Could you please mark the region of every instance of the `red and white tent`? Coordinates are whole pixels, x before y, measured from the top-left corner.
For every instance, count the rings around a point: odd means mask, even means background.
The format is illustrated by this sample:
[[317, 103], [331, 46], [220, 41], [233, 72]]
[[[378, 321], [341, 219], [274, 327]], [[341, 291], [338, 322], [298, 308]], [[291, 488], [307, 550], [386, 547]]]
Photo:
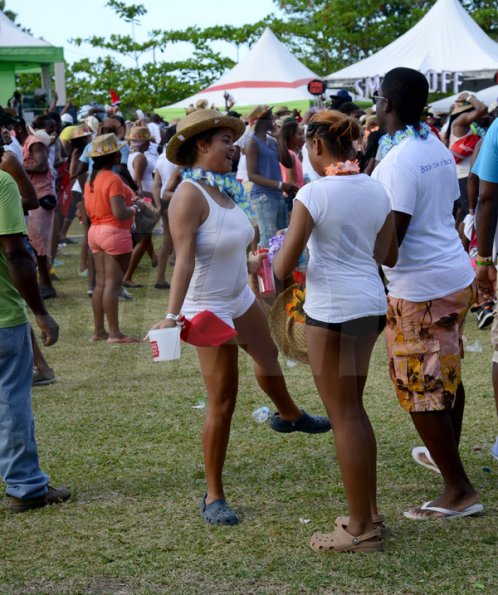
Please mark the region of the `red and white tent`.
[[316, 74], [309, 69], [296, 58], [291, 53], [278, 39], [268, 27], [259, 39], [252, 47], [249, 54], [211, 86], [196, 94], [166, 108], [184, 108], [200, 99], [206, 99], [211, 104], [221, 107], [225, 106], [224, 93], [228, 92], [234, 99], [236, 103], [235, 109], [239, 106], [248, 106], [258, 104], [269, 104], [313, 99], [307, 90], [307, 83], [312, 79], [318, 78]]

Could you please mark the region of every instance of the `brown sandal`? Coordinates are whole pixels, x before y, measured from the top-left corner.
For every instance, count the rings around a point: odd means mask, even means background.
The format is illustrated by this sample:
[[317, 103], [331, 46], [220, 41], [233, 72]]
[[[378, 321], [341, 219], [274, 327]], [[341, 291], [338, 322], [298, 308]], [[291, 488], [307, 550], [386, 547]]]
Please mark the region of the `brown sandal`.
[[[343, 525], [338, 525], [333, 533], [315, 533], [310, 540], [310, 546], [314, 551], [343, 552], [355, 552], [372, 553], [384, 550], [384, 541], [382, 538], [381, 529], [377, 528], [358, 536], [354, 536], [347, 532]], [[373, 538], [378, 538], [374, 541], [367, 541]]]
[[[382, 536], [386, 536], [389, 532], [389, 530], [385, 524], [385, 518], [382, 514], [372, 515], [372, 522], [377, 525], [378, 525], [381, 531]], [[338, 516], [335, 522], [336, 527], [342, 525], [346, 527], [349, 523], [350, 517], [348, 516]]]

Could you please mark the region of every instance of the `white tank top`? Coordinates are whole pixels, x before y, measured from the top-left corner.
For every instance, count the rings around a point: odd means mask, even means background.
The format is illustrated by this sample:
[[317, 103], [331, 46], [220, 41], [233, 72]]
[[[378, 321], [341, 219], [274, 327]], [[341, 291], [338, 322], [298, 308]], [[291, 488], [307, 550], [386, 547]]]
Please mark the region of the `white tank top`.
[[[142, 179], [142, 190], [149, 193], [152, 193], [153, 185], [153, 174], [157, 157], [155, 157], [148, 152], [143, 153], [143, 154], [147, 161], [147, 166], [143, 174]], [[138, 151], [129, 154], [128, 159], [127, 166], [131, 176], [135, 181], [135, 175], [133, 165], [135, 158], [141, 153]]]
[[186, 297], [186, 302], [221, 302], [235, 298], [243, 291], [248, 282], [247, 259], [246, 250], [254, 236], [254, 230], [248, 218], [239, 206], [234, 203], [230, 208], [221, 207], [201, 185], [191, 180], [185, 180], [181, 184], [190, 183], [200, 190], [208, 203], [209, 211], [208, 217], [198, 229], [196, 236], [195, 266]]

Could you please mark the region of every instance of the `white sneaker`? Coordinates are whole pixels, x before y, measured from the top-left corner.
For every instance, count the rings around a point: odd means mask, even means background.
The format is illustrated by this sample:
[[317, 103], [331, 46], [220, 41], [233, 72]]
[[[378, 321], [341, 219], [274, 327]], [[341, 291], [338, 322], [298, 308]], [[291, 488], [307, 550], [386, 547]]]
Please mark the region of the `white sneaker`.
[[126, 288], [122, 287], [118, 298], [124, 301], [132, 301], [136, 298], [133, 295], [128, 292]]
[[498, 461], [498, 438], [497, 436], [495, 444], [492, 446], [491, 451], [492, 456]]

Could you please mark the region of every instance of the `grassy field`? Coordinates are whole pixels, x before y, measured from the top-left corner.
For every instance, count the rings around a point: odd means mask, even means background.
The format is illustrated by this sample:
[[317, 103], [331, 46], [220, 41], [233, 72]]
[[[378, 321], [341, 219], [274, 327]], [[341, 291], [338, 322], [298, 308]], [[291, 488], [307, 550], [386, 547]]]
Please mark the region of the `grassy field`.
[[[269, 402], [256, 386], [248, 359], [242, 354], [239, 401], [234, 420], [225, 475], [227, 497], [243, 518], [238, 527], [210, 527], [198, 516], [198, 503], [204, 489], [201, 437], [205, 409], [195, 407], [205, 396], [193, 348], [184, 345], [181, 362], [154, 364], [147, 344], [120, 346], [90, 343], [92, 316], [85, 280], [77, 276], [78, 246], [63, 248], [64, 265], [59, 267], [58, 298], [48, 304], [61, 326], [60, 343], [44, 352], [59, 376], [57, 384], [33, 390], [40, 458], [54, 485], [70, 485], [74, 496], [68, 504], [14, 516], [0, 509], [0, 593], [380, 593], [498, 593], [498, 468], [488, 452], [497, 430], [490, 376], [489, 332], [478, 330], [472, 317], [465, 328], [469, 341], [481, 340], [484, 353], [468, 353], [463, 367], [468, 400], [461, 447], [464, 462], [487, 510], [483, 517], [449, 521], [417, 522], [404, 519], [401, 512], [438, 494], [441, 478], [411, 462], [410, 449], [420, 443], [409, 418], [399, 407], [389, 381], [383, 340], [379, 341], [374, 354], [365, 399], [378, 439], [379, 502], [392, 530], [384, 553], [371, 555], [333, 555], [312, 553], [307, 544], [313, 531], [330, 529], [336, 516], [346, 511], [332, 436], [280, 435], [252, 421], [251, 411]], [[133, 291], [137, 300], [121, 305], [122, 329], [142, 337], [166, 309], [166, 293], [152, 288], [154, 277], [145, 261], [136, 278], [149, 287]], [[322, 410], [307, 366], [288, 368], [282, 359], [288, 382], [298, 403], [312, 413]]]

